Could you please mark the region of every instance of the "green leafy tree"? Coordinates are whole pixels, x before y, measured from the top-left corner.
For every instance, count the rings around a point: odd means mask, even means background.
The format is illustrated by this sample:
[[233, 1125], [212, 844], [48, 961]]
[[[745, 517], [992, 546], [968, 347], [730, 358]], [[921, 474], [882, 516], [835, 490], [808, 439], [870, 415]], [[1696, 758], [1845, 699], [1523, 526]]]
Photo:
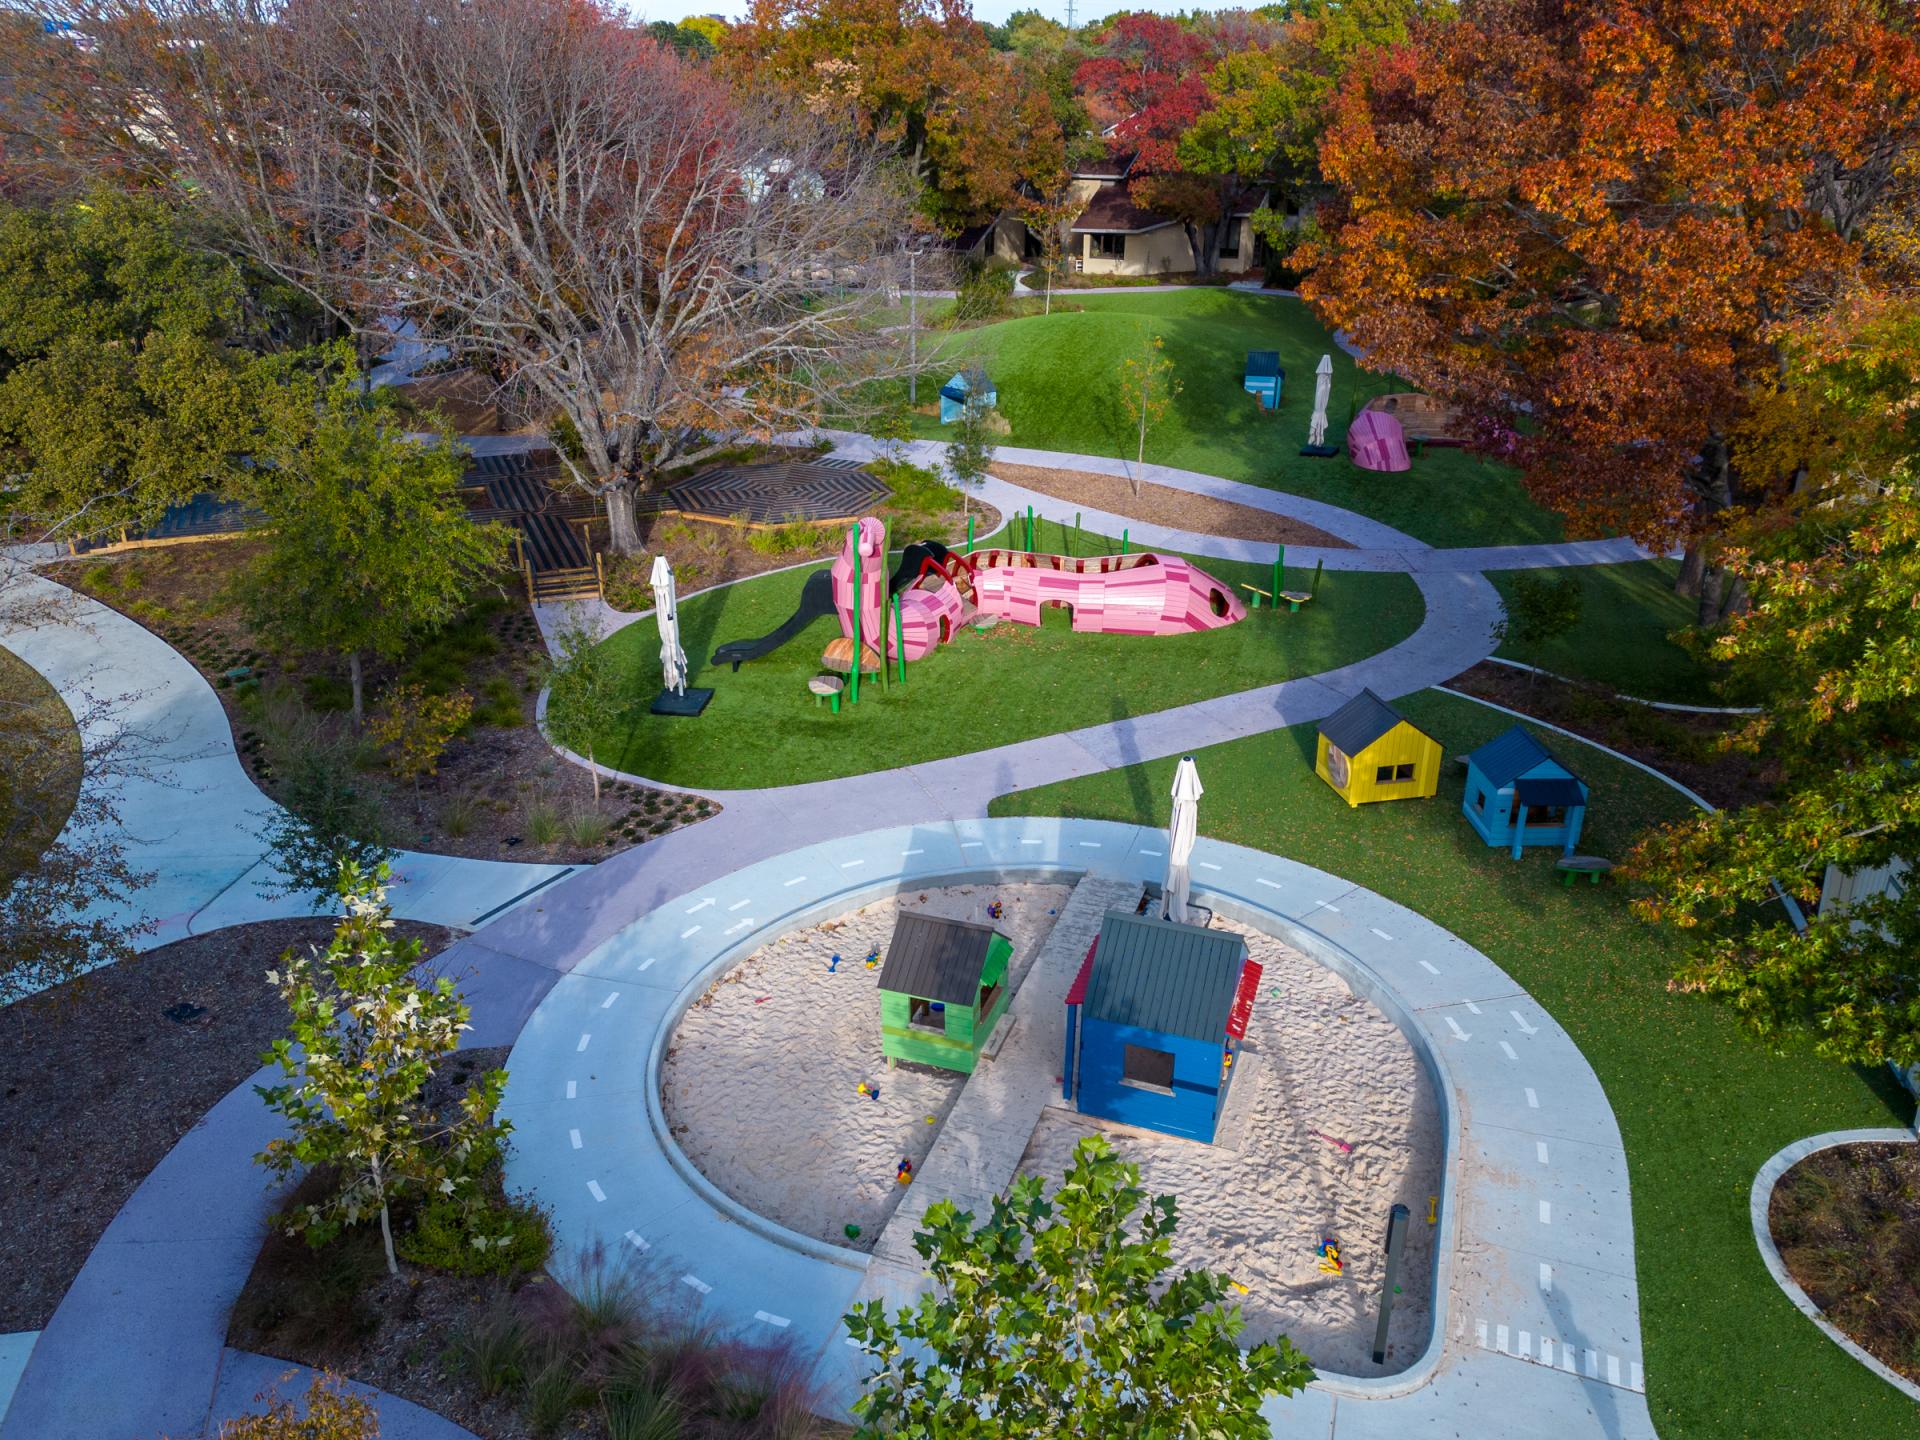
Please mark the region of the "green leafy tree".
[[556, 635], [552, 655], [546, 666], [547, 704], [543, 723], [551, 741], [586, 758], [589, 764], [595, 805], [599, 805], [601, 778], [595, 762], [597, 740], [608, 733], [628, 705], [597, 634], [578, 621], [569, 623]]
[[1081, 1140], [1064, 1180], [1049, 1198], [1038, 1176], [1017, 1179], [980, 1227], [945, 1199], [930, 1207], [915, 1243], [934, 1285], [915, 1303], [889, 1316], [883, 1301], [868, 1302], [846, 1316], [850, 1335], [879, 1368], [855, 1408], [862, 1435], [952, 1440], [1063, 1436], [1266, 1437], [1270, 1430], [1258, 1411], [1267, 1397], [1299, 1391], [1314, 1377], [1307, 1362], [1286, 1338], [1241, 1350], [1242, 1315], [1229, 1302], [1230, 1278], [1211, 1271], [1174, 1271], [1170, 1248], [1178, 1213], [1172, 1196], [1146, 1197], [1137, 1167], [1121, 1161], [1102, 1137]]
[[984, 371], [975, 367], [965, 372], [968, 385], [968, 396], [953, 424], [952, 438], [946, 446], [946, 468], [962, 497], [963, 517], [968, 512], [971, 492], [980, 486], [987, 474], [995, 453], [993, 422], [995, 411], [984, 399], [989, 382]]
[[417, 800], [420, 778], [437, 773], [437, 765], [451, 741], [465, 728], [473, 713], [473, 695], [462, 688], [439, 696], [416, 684], [404, 681], [389, 688], [383, 697], [382, 707], [369, 727], [375, 740], [388, 749], [388, 766], [398, 778], [412, 782]]
[[[1164, 340], [1157, 333], [1144, 339], [1139, 353], [1122, 362], [1121, 404], [1130, 422], [1137, 426], [1136, 464], [1144, 461], [1144, 446], [1150, 426], [1164, 417], [1182, 388], [1174, 372], [1174, 361], [1164, 353]], [[1135, 479], [1133, 489], [1138, 495], [1138, 483]]]
[[356, 782], [354, 760], [342, 745], [300, 744], [276, 764], [282, 807], [269, 816], [262, 838], [279, 874], [264, 888], [271, 897], [307, 895], [315, 912], [336, 895], [342, 865], [350, 863], [361, 873], [373, 873], [398, 855], [386, 841], [386, 821], [378, 800]]
[[1557, 577], [1522, 571], [1513, 575], [1510, 592], [1503, 600], [1504, 617], [1494, 626], [1494, 637], [1499, 644], [1532, 647], [1544, 645], [1564, 635], [1577, 625], [1582, 615], [1583, 591], [1579, 576], [1569, 574]]
[[38, 535], [63, 540], [149, 524], [168, 505], [230, 486], [255, 438], [265, 386], [289, 361], [261, 358], [248, 348], [266, 343], [253, 314], [278, 302], [253, 291], [243, 268], [196, 245], [175, 213], [156, 199], [104, 192], [54, 208], [0, 207], [0, 450], [12, 452], [11, 508], [33, 520]]
[[399, 659], [411, 643], [451, 622], [469, 607], [482, 581], [505, 561], [511, 538], [505, 526], [470, 522], [456, 494], [464, 465], [450, 435], [431, 445], [412, 440], [342, 372], [317, 396], [306, 384], [290, 387], [271, 467], [263, 467], [248, 489], [269, 523], [267, 549], [243, 577], [238, 590], [255, 627], [270, 641], [293, 651], [318, 651], [344, 661], [350, 678], [354, 720], [364, 720], [364, 656]]
[[467, 1090], [451, 1118], [430, 1113], [421, 1096], [438, 1063], [457, 1049], [470, 1012], [445, 976], [423, 985], [412, 973], [422, 957], [419, 940], [395, 941], [385, 898], [386, 868], [367, 875], [350, 863], [341, 868], [339, 889], [346, 911], [326, 951], [304, 955], [290, 948], [267, 978], [290, 1009], [290, 1034], [275, 1041], [263, 1062], [280, 1067], [285, 1083], [256, 1087], [270, 1109], [287, 1120], [291, 1136], [272, 1140], [255, 1159], [281, 1180], [324, 1166], [338, 1182], [326, 1199], [297, 1206], [276, 1218], [283, 1231], [322, 1246], [344, 1228], [378, 1217], [390, 1272], [398, 1274], [390, 1211], [396, 1200], [443, 1197], [484, 1206], [477, 1177], [499, 1157], [510, 1124], [493, 1116], [507, 1079], [505, 1070], [491, 1071]]

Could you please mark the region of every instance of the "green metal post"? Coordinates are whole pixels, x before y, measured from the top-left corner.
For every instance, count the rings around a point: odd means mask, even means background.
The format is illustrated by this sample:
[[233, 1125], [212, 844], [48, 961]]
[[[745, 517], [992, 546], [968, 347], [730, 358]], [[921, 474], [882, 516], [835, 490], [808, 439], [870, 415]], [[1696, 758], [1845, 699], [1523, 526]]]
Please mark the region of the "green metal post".
[[1309, 595], [1317, 595], [1317, 587], [1320, 582], [1324, 566], [1324, 559], [1317, 561]]
[[859, 697], [859, 686], [861, 663], [861, 585], [860, 525], [857, 520], [853, 527], [852, 651], [849, 690], [849, 703], [857, 705]]
[[1034, 508], [1030, 506], [1027, 514], [1026, 535], [1027, 541], [1026, 548], [1029, 553], [1033, 553], [1035, 546], [1035, 515]]
[[1123, 528], [1121, 555], [1126, 556], [1129, 552], [1129, 529]]
[[1072, 553], [1076, 558], [1081, 544], [1081, 512], [1076, 512]]
[[969, 514], [967, 518], [967, 532], [966, 553], [970, 555], [974, 552], [974, 516]]
[[904, 686], [906, 682], [906, 658], [904, 654], [903, 626], [900, 597], [895, 593], [893, 601], [894, 635], [899, 682]]
[[1285, 547], [1282, 543], [1278, 547], [1273, 567], [1271, 591], [1276, 607], [1283, 587], [1285, 558]]

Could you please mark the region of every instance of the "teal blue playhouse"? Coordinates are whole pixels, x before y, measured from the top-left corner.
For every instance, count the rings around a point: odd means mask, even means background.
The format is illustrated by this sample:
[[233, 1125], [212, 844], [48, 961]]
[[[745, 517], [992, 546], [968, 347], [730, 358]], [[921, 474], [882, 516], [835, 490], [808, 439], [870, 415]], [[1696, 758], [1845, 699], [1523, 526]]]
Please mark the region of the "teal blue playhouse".
[[986, 407], [997, 407], [997, 390], [983, 371], [957, 373], [940, 388], [940, 420], [942, 424], [950, 424], [960, 419], [970, 399], [975, 399]]
[[1258, 398], [1263, 409], [1271, 410], [1278, 406], [1284, 382], [1284, 373], [1277, 351], [1252, 351], [1247, 353], [1243, 382], [1243, 388]]
[[1525, 846], [1557, 846], [1571, 856], [1579, 840], [1589, 796], [1588, 787], [1517, 724], [1465, 757], [1467, 776], [1462, 812], [1488, 846], [1508, 847], [1516, 860]]
[[1262, 971], [1237, 935], [1120, 911], [1110, 911], [1067, 994], [1063, 1094], [1082, 1113], [1211, 1144], [1228, 1095], [1235, 1055], [1245, 1036]]

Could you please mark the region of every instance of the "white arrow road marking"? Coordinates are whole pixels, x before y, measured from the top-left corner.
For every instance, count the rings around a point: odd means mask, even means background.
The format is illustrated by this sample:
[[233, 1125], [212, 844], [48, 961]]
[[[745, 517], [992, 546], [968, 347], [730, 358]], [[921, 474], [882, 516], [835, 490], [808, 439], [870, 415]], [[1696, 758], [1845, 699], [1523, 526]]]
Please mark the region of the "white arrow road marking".
[[1518, 1011], [1510, 1011], [1510, 1013], [1523, 1034], [1532, 1035], [1538, 1032], [1538, 1028], [1532, 1025], [1524, 1019]]
[[1445, 1022], [1456, 1038], [1463, 1041], [1470, 1040], [1471, 1036], [1461, 1028], [1457, 1021], [1452, 1016], [1446, 1016]]
[[717, 902], [711, 897], [706, 897], [684, 911], [684, 913], [690, 915], [712, 906]]

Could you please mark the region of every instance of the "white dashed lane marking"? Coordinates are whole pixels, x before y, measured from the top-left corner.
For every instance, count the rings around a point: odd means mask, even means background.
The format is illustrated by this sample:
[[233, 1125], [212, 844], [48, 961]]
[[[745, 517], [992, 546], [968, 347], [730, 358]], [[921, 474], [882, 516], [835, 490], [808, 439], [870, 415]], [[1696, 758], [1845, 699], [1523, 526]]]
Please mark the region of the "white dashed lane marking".
[[1265, 887], [1275, 889], [1280, 889], [1285, 888], [1279, 883], [1263, 877], [1256, 877], [1256, 883]]
[[1509, 1043], [1503, 1040], [1498, 1045], [1506, 1057], [1511, 1061], [1517, 1061], [1517, 1053]]
[[711, 897], [706, 897], [687, 909], [683, 913], [690, 915], [712, 906], [717, 902]]
[[1537, 1109], [1540, 1108], [1539, 1102], [1536, 1091], [1529, 1086], [1525, 1091], [1526, 1100], [1529, 1108]]
[[649, 1243], [634, 1230], [629, 1229], [625, 1233], [625, 1237], [640, 1253], [646, 1253], [651, 1247]]
[[690, 1273], [682, 1276], [682, 1283], [688, 1286], [703, 1295], [710, 1294], [713, 1287]]
[[1198, 862], [1199, 868], [1217, 872], [1222, 870], [1221, 866], [1217, 864], [1209, 862]]
[[1552, 1221], [1552, 1215], [1551, 1202], [1541, 1199], [1538, 1203], [1538, 1214], [1539, 1222], [1544, 1225], [1550, 1225]]
[[1539, 1267], [1539, 1282], [1542, 1292], [1550, 1294], [1552, 1290], [1552, 1267], [1548, 1264], [1542, 1263]]
[[577, 1098], [577, 1082], [573, 1080], [566, 1081], [566, 1098], [570, 1100]]
[[863, 859], [856, 859], [850, 861], [840, 862], [840, 868], [857, 868], [865, 865], [866, 861]]
[[703, 927], [697, 924], [681, 932], [681, 939], [687, 939], [700, 932]]
[[808, 877], [804, 875], [800, 875], [787, 880], [783, 882], [783, 887], [790, 887], [805, 882]]
[[604, 999], [600, 1008], [605, 1009], [610, 1009], [616, 1002], [619, 997], [618, 992], [612, 992]]
[[584, 1052], [587, 1049], [590, 1042], [590, 1032], [582, 1032], [576, 1048], [576, 1053]]
[[589, 1180], [586, 1187], [596, 1202], [604, 1202], [607, 1196], [596, 1180]]
[[639, 971], [644, 972], [657, 962], [657, 957], [653, 956], [648, 956], [638, 967]]
[[1394, 937], [1377, 927], [1369, 927], [1372, 933], [1383, 940], [1392, 941]]
[[773, 1314], [764, 1310], [757, 1310], [755, 1314], [755, 1319], [779, 1328], [786, 1328], [791, 1324], [790, 1318]]
[[1420, 959], [1418, 962], [1420, 966], [1430, 974], [1437, 976], [1441, 973], [1438, 968], [1425, 959]]
[[1547, 1144], [1542, 1141], [1536, 1141], [1536, 1155], [1538, 1163], [1542, 1165], [1549, 1165], [1549, 1154]]
[[578, 1150], [583, 1148], [583, 1142], [580, 1130], [575, 1128], [569, 1130], [570, 1143], [573, 1149]]
[[742, 899], [726, 907], [729, 913], [736, 912], [751, 903], [751, 899]]

